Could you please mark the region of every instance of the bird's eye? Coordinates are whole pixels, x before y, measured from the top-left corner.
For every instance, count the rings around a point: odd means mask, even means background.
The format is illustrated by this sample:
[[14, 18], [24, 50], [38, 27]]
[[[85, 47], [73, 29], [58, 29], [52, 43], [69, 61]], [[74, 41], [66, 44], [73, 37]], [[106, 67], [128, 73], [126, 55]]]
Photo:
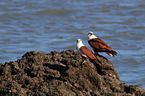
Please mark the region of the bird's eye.
[[92, 33], [87, 34], [90, 35], [92, 35]]

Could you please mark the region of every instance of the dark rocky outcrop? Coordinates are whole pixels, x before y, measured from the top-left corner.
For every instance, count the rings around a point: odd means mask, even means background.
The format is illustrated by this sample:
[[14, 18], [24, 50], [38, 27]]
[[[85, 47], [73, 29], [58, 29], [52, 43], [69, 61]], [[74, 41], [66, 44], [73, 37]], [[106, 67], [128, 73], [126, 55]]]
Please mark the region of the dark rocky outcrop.
[[24, 96], [28, 95], [29, 96], [141, 96], [145, 95], [145, 89], [142, 88], [137, 86], [129, 86], [125, 84], [121, 83], [121, 82], [118, 75], [115, 70], [113, 65], [105, 58], [105, 57], [97, 55], [96, 57], [100, 63], [96, 64], [82, 58], [82, 56], [78, 54], [79, 53], [73, 50], [68, 50], [66, 51], [59, 52], [53, 51], [51, 53], [45, 54], [38, 52], [35, 51], [27, 52], [21, 59], [14, 62], [6, 62], [5, 64], [1, 64], [0, 67], [0, 95], [3, 96], [7, 95], [8, 96], [12, 95], [15, 96], [15, 95]]

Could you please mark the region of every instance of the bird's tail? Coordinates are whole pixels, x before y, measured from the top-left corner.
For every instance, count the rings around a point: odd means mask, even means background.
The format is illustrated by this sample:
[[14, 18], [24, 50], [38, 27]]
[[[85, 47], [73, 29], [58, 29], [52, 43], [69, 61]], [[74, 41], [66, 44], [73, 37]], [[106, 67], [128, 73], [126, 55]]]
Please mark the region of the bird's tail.
[[97, 70], [98, 74], [102, 75], [106, 74], [103, 72], [102, 64], [99, 60], [95, 59], [91, 60], [92, 64], [93, 63]]
[[117, 52], [113, 50], [112, 49], [110, 53], [114, 55], [117, 55]]
[[100, 61], [96, 59], [92, 59], [91, 62], [95, 64], [101, 64], [101, 62]]
[[113, 50], [109, 51], [111, 52], [106, 52], [109, 56], [114, 57], [114, 55], [117, 55], [117, 52]]

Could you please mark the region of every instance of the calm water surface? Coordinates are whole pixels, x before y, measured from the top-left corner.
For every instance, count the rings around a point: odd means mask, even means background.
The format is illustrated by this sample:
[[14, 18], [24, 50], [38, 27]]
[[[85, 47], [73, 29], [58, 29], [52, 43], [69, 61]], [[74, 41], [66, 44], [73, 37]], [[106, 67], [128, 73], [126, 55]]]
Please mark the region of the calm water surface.
[[141, 86], [141, 87], [145, 88], [145, 65], [144, 67], [145, 59], [145, 24], [145, 0], [92, 0], [30, 0], [32, 1], [25, 0], [2, 0], [0, 3], [0, 63], [3, 63], [7, 61], [14, 61], [21, 58], [22, 55], [28, 51], [39, 51], [44, 53], [48, 53], [51, 51], [59, 51], [71, 49], [75, 49], [76, 39], [80, 38], [83, 40], [84, 44], [90, 48], [87, 42], [88, 38], [87, 35], [89, 31], [93, 31], [97, 37], [102, 39], [115, 50], [118, 52], [118, 56], [112, 58], [102, 53], [102, 55], [106, 56], [113, 64], [120, 77], [121, 81], [124, 83]]

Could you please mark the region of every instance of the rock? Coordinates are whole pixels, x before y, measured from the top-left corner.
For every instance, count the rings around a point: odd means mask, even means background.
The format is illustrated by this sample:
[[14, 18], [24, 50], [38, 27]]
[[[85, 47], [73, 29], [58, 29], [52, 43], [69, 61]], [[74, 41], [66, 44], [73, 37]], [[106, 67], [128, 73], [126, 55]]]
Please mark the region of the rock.
[[45, 54], [38, 52], [34, 51], [28, 52], [21, 57], [23, 58], [16, 61], [7, 62], [4, 64], [0, 64], [0, 95], [3, 96], [17, 95], [24, 96], [28, 95], [31, 96], [39, 96], [37, 95], [44, 96], [76, 96], [74, 95], [81, 96], [101, 96], [99, 95], [106, 96], [144, 96], [145, 94], [145, 89], [142, 88], [137, 86], [127, 85], [120, 82], [119, 76], [114, 68], [114, 67], [105, 57], [98, 55], [96, 56], [97, 60], [101, 63], [94, 63], [90, 60], [86, 60], [74, 50], [69, 50], [60, 52], [54, 51], [50, 52], [52, 53]]

